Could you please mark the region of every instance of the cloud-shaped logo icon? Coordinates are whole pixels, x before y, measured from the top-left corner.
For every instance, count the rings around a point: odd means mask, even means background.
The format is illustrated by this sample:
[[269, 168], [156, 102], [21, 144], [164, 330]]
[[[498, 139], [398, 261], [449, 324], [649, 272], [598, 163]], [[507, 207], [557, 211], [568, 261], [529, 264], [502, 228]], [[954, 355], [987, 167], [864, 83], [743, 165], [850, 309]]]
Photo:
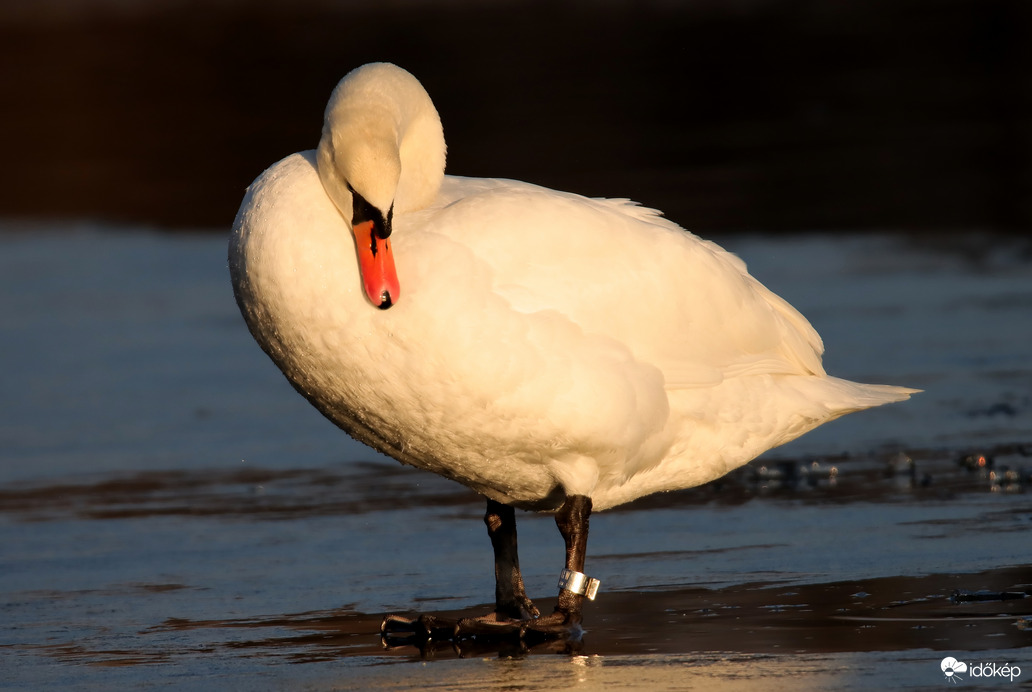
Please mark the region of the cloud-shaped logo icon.
[[967, 672], [967, 664], [958, 660], [953, 657], [947, 657], [941, 660], [940, 668], [948, 681], [956, 683], [959, 678], [958, 674]]

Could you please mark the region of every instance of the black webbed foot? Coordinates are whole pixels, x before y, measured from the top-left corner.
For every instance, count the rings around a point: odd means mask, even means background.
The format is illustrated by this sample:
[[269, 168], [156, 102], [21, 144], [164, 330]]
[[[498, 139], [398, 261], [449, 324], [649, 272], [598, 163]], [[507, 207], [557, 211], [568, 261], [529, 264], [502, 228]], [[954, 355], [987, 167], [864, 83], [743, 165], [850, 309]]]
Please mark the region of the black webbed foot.
[[416, 618], [408, 618], [398, 615], [390, 614], [385, 617], [381, 624], [381, 637], [386, 648], [391, 638], [400, 640], [398, 645], [408, 645], [413, 641], [418, 642], [439, 641], [437, 642], [449, 641], [453, 638], [455, 621], [442, 618], [432, 615], [421, 615]]
[[507, 657], [523, 656], [532, 649], [546, 645], [548, 649], [560, 652], [575, 653], [581, 649], [583, 633], [579, 614], [568, 615], [557, 612], [544, 617], [522, 620], [499, 618], [494, 614], [479, 618], [463, 618], [456, 620], [430, 615], [408, 618], [397, 615], [386, 615], [381, 625], [381, 642], [387, 650], [410, 646], [417, 648], [424, 657], [432, 657], [442, 650], [450, 649], [460, 657], [497, 653]]

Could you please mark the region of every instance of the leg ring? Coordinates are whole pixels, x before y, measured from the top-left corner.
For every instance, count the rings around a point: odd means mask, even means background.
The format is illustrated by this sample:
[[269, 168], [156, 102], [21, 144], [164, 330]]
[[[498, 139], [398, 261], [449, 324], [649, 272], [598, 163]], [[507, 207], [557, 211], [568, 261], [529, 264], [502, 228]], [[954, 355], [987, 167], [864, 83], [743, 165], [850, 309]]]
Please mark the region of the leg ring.
[[565, 568], [560, 575], [558, 586], [560, 590], [566, 590], [576, 594], [585, 596], [589, 600], [594, 600], [601, 582], [597, 579], [589, 577], [583, 573], [574, 571]]

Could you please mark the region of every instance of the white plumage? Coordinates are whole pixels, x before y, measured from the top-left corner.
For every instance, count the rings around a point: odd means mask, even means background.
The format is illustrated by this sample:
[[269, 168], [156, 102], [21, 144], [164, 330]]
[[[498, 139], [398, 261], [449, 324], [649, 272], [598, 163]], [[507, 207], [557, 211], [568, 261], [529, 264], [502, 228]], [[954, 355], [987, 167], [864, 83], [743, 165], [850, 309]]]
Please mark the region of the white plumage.
[[[499, 502], [529, 509], [554, 510], [570, 495], [588, 495], [597, 511], [658, 491], [690, 487], [713, 480], [764, 452], [845, 413], [904, 399], [916, 389], [854, 383], [827, 376], [821, 365], [822, 340], [801, 314], [750, 276], [741, 260], [646, 209], [627, 201], [590, 199], [515, 181], [443, 176], [444, 142], [438, 115], [416, 78], [391, 64], [360, 67], [343, 80], [330, 102], [321, 149], [292, 155], [269, 168], [250, 186], [235, 223], [230, 244], [230, 268], [237, 299], [252, 334], [294, 386], [326, 416], [360, 440], [399, 460], [454, 479]], [[363, 290], [351, 220], [352, 189], [387, 216], [393, 203], [391, 244], [401, 290], [389, 310], [377, 309]]]

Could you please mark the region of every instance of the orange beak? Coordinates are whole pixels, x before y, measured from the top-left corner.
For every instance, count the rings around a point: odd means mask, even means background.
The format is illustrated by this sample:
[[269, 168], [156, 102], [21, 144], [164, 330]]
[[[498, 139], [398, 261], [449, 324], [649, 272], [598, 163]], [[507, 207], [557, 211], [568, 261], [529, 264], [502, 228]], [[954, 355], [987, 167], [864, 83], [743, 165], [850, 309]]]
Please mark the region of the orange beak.
[[362, 221], [352, 227], [355, 235], [360, 271], [365, 291], [370, 301], [379, 309], [387, 309], [397, 302], [400, 292], [400, 287], [391, 249], [390, 238], [379, 238], [374, 231], [374, 221]]

